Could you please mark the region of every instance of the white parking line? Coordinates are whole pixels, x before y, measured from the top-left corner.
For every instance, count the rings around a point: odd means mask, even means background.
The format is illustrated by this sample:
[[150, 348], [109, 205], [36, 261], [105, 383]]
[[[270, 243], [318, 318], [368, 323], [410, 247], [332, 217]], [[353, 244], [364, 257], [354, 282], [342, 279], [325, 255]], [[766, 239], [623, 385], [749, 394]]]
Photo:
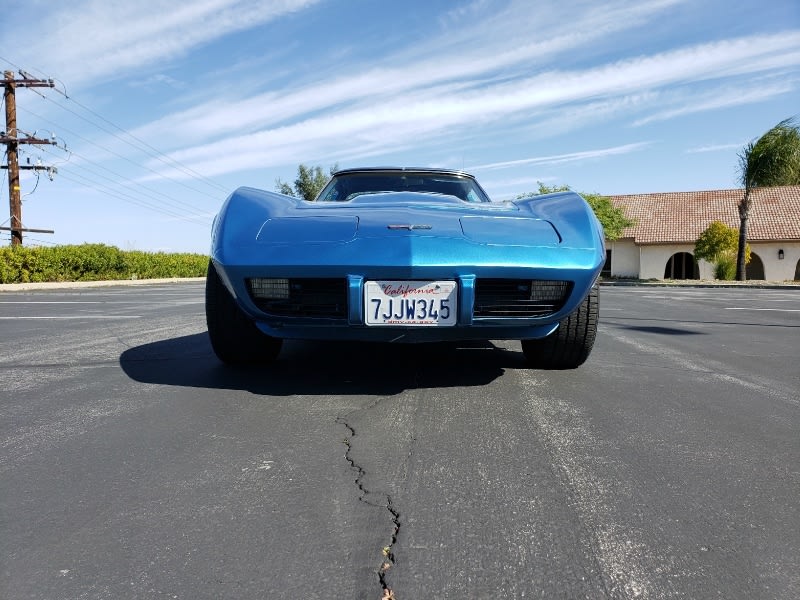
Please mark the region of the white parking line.
[[142, 317], [139, 315], [78, 315], [74, 316], [0, 316], [0, 320], [69, 320], [92, 319], [137, 319]]
[[0, 304], [64, 304], [102, 304], [102, 301], [4, 301], [0, 300]]
[[792, 309], [770, 308], [764, 308], [742, 307], [725, 307], [725, 310], [758, 311], [763, 311], [786, 312], [800, 312], [800, 309]]

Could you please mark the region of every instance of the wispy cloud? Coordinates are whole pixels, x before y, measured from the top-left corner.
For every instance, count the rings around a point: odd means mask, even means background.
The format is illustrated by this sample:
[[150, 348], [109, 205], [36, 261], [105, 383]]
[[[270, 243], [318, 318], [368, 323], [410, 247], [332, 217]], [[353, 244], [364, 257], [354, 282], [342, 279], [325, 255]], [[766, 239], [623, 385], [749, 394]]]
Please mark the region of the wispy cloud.
[[168, 75], [162, 73], [158, 73], [145, 78], [147, 79], [131, 81], [128, 85], [133, 88], [137, 88], [156, 89], [166, 87], [177, 89], [182, 89], [186, 87], [185, 83]]
[[[419, 75], [414, 78], [400, 78], [393, 70], [382, 74], [379, 70], [281, 94], [276, 92], [225, 106], [207, 105], [157, 123], [161, 131], [182, 139], [188, 136], [187, 130], [220, 134], [224, 131], [255, 129], [251, 133], [227, 136], [208, 144], [200, 143], [175, 152], [172, 157], [203, 173], [218, 174], [251, 168], [289, 164], [326, 156], [341, 160], [367, 157], [383, 152], [400, 150], [429, 139], [452, 140], [473, 126], [491, 124], [501, 128], [507, 120], [522, 116], [535, 120], [537, 114], [552, 117], [553, 111], [580, 111], [602, 102], [611, 114], [617, 114], [637, 103], [640, 112], [650, 108], [659, 90], [673, 89], [677, 86], [704, 85], [720, 78], [800, 65], [800, 36], [790, 32], [696, 45], [659, 54], [634, 58], [583, 70], [560, 70], [507, 80], [487, 82], [486, 75], [492, 72], [489, 63], [483, 66], [478, 78], [463, 78], [459, 84], [443, 83], [435, 72], [411, 64], [406, 69]], [[635, 123], [666, 119], [737, 102], [734, 96], [712, 99], [703, 96], [705, 88], [685, 89], [684, 104], [648, 116]], [[796, 84], [791, 81], [760, 89], [739, 88], [738, 103], [789, 91]]]
[[[502, 4], [477, 0], [441, 16], [439, 24], [443, 34], [385, 56], [363, 57], [334, 72], [303, 76], [265, 89], [263, 79], [238, 77], [240, 85], [215, 88], [207, 97], [215, 98], [166, 115], [133, 130], [138, 138], [166, 140], [174, 147], [171, 157], [209, 176], [256, 168], [272, 167], [312, 160], [336, 161], [357, 160], [410, 148], [427, 141], [456, 142], [472, 129], [485, 125], [496, 135], [525, 133], [539, 138], [600, 121], [624, 120], [624, 125], [642, 126], [694, 113], [750, 103], [797, 91], [798, 81], [777, 76], [800, 65], [800, 31], [787, 31], [688, 45], [659, 53], [616, 59], [613, 42], [623, 31], [640, 29], [688, 0], [619, 1], [563, 3], [555, 0], [536, 4], [515, 0]], [[306, 9], [320, 0], [199, 0], [185, 5], [167, 6], [160, 0], [123, 3], [86, 0], [80, 10], [51, 10], [56, 33], [35, 43], [35, 51], [53, 58], [54, 64], [75, 69], [74, 77], [85, 80], [167, 62], [223, 36], [257, 27], [294, 11]], [[580, 57], [596, 51], [613, 58], [589, 68]], [[772, 74], [770, 84], [757, 86], [742, 79]], [[565, 34], [560, 26], [568, 18], [572, 25]], [[197, 91], [186, 92], [196, 103]], [[536, 36], [531, 33], [531, 21], [536, 23]], [[162, 83], [175, 84], [161, 75]], [[75, 35], [90, 30], [94, 35]]]
[[733, 149], [740, 149], [745, 146], [746, 142], [740, 142], [742, 143], [720, 144], [708, 145], [691, 148], [686, 150], [686, 153], [692, 154], [697, 153], [719, 152], [726, 151]]
[[652, 142], [641, 142], [608, 148], [557, 155], [530, 158], [472, 166], [470, 170], [490, 170], [503, 169], [512, 167], [536, 165], [558, 164], [570, 162], [575, 162], [615, 155], [627, 154], [649, 146]]
[[[491, 10], [490, 3], [479, 1], [450, 12], [446, 21], [461, 21], [438, 40], [419, 45], [386, 58], [378, 66], [351, 65], [348, 75], [327, 77], [317, 82], [290, 89], [271, 90], [242, 99], [223, 91], [215, 95], [218, 99], [169, 115], [138, 130], [136, 135], [143, 136], [168, 130], [173, 138], [190, 144], [209, 136], [224, 135], [233, 128], [246, 131], [263, 128], [305, 117], [321, 110], [339, 110], [370, 101], [380, 102], [387, 98], [440, 86], [445, 91], [447, 83], [459, 82], [456, 92], [471, 88], [502, 89], [502, 82], [524, 80], [559, 56], [568, 56], [580, 48], [589, 47], [603, 37], [639, 25], [665, 9], [685, 0], [656, 0], [630, 7], [628, 3], [607, 3], [601, 11], [591, 3], [571, 16], [573, 23], [568, 34], [530, 36], [531, 6], [526, 2], [513, 2], [504, 10], [486, 15], [475, 24], [474, 12]], [[547, 10], [541, 9], [540, 25], [545, 32], [550, 18], [555, 26], [566, 15], [555, 1]], [[545, 77], [540, 84], [553, 84]]]
[[[49, 70], [48, 74], [70, 82], [72, 86], [102, 77], [107, 78], [131, 73], [133, 69], [156, 64], [172, 59], [211, 41], [234, 32], [246, 30], [293, 12], [307, 8], [320, 0], [277, 0], [266, 2], [259, 0], [197, 0], [186, 3], [168, 3], [161, 0], [138, 0], [134, 2], [110, 2], [106, 0], [87, 0], [76, 6], [72, 3], [42, 3], [42, 10], [49, 23], [47, 34], [32, 40], [26, 27], [13, 26], [2, 33], [11, 47], [18, 48], [18, 59], [28, 64]], [[46, 57], [47, 65], [42, 65], [42, 57]]]
[[[164, 131], [166, 127], [175, 136], [185, 141], [191, 141], [227, 132], [233, 127], [244, 130], [269, 126], [304, 117], [321, 110], [332, 110], [363, 105], [371, 100], [376, 103], [403, 95], [424, 93], [428, 96], [454, 94], [484, 86], [488, 89], [497, 89], [499, 84], [492, 85], [491, 77], [506, 67], [519, 61], [520, 57], [506, 54], [470, 61], [443, 56], [435, 61], [427, 58], [418, 63], [399, 67], [379, 67], [366, 70], [357, 70], [356, 74], [326, 80], [299, 88], [262, 93], [244, 99], [226, 98], [198, 105], [182, 112], [169, 115], [140, 129], [136, 135], [147, 135], [154, 131]], [[442, 62], [453, 60], [452, 65], [442, 69]], [[399, 60], [388, 60], [390, 64], [403, 63]], [[414, 72], [414, 78], [408, 77], [408, 72]], [[460, 83], [446, 84], [457, 79]]]
[[714, 110], [729, 107], [757, 103], [776, 96], [790, 93], [796, 90], [798, 86], [796, 81], [783, 80], [770, 83], [755, 81], [746, 84], [742, 83], [738, 86], [732, 86], [716, 87], [707, 91], [691, 94], [691, 101], [686, 101], [686, 92], [679, 95], [685, 100], [678, 106], [659, 111], [633, 122], [633, 126], [641, 126], [652, 122], [667, 120], [686, 115]]

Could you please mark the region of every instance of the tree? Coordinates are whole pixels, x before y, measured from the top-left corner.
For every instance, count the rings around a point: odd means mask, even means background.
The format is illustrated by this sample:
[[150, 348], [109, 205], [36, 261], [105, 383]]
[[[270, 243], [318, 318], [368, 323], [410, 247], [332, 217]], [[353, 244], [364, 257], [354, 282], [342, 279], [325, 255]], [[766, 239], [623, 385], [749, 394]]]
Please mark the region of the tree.
[[[634, 221], [628, 218], [622, 208], [614, 206], [609, 198], [595, 193], [581, 193], [580, 195], [585, 198], [604, 228], [605, 235], [608, 240], [614, 240], [619, 238], [625, 228], [634, 225]], [[518, 195], [517, 199], [529, 198], [541, 194], [545, 194], [570, 190], [569, 185], [555, 186], [549, 187], [538, 181], [538, 191]]]
[[[303, 164], [299, 164], [297, 172], [297, 177], [294, 182], [294, 189], [287, 183], [282, 181], [280, 178], [276, 179], [276, 191], [283, 194], [296, 197], [300, 197], [307, 201], [313, 201], [328, 181], [329, 177], [324, 174], [320, 166], [308, 167]], [[329, 172], [331, 175], [338, 170], [338, 164], [331, 166]]]
[[[730, 280], [734, 278], [736, 273], [736, 254], [739, 234], [737, 230], [719, 221], [714, 221], [703, 231], [695, 244], [694, 254], [696, 258], [705, 260], [715, 265], [715, 279]], [[750, 249], [749, 244], [746, 248], [745, 262], [750, 263]]]
[[744, 188], [744, 196], [738, 207], [740, 222], [736, 269], [736, 278], [740, 281], [746, 281], [745, 261], [748, 220], [753, 201], [753, 190], [758, 187], [793, 185], [800, 185], [800, 131], [793, 118], [789, 118], [782, 121], [764, 134], [756, 141], [748, 144], [739, 155], [740, 181]]

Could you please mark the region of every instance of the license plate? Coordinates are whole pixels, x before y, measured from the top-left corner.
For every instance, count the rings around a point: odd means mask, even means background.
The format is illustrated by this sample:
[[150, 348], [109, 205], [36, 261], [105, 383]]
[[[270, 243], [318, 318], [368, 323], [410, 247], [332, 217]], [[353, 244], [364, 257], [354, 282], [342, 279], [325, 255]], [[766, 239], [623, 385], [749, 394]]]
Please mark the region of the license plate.
[[366, 281], [364, 287], [366, 324], [386, 326], [452, 326], [456, 324], [457, 286], [456, 281]]

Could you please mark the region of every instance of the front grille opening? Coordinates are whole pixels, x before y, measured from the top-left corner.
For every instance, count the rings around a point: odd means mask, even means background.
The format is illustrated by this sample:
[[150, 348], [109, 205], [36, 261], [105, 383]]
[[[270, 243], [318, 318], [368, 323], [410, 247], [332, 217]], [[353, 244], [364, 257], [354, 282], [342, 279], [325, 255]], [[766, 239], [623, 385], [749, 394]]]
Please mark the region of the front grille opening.
[[250, 297], [259, 309], [270, 315], [290, 317], [347, 318], [347, 283], [345, 279], [335, 278], [295, 278], [281, 279], [254, 278], [247, 280]]
[[563, 307], [572, 289], [572, 282], [555, 280], [482, 279], [477, 279], [475, 290], [474, 317], [504, 317], [519, 318], [542, 317], [553, 314]]

